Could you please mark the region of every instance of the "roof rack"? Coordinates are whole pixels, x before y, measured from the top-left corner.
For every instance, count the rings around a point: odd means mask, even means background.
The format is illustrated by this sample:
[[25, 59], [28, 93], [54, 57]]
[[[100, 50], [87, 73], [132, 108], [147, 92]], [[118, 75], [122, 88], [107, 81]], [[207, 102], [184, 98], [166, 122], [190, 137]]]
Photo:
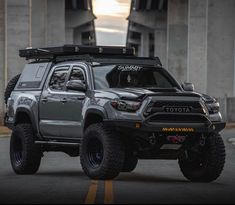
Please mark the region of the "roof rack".
[[57, 47], [37, 48], [28, 48], [20, 50], [19, 51], [19, 56], [27, 59], [45, 59], [54, 60], [59, 56], [83, 55], [85, 54], [96, 55], [109, 55], [130, 56], [134, 56], [135, 54], [134, 48], [130, 48], [114, 46], [91, 46], [71, 45], [65, 45], [63, 46]]

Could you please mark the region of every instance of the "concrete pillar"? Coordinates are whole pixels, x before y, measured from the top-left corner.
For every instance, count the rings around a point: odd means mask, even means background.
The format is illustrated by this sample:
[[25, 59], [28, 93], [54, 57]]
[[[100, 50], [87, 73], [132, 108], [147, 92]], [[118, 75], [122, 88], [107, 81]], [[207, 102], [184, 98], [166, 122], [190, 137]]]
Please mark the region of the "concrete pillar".
[[143, 27], [143, 30], [141, 32], [141, 37], [140, 52], [140, 56], [143, 57], [149, 57], [149, 31], [144, 29]]
[[73, 28], [69, 28], [67, 27], [65, 31], [65, 34], [66, 38], [65, 36], [66, 41], [65, 39], [66, 43], [67, 44], [73, 44], [74, 42], [74, 29]]
[[167, 40], [166, 29], [155, 29], [154, 34], [154, 56], [158, 56], [159, 57], [161, 61], [163, 66], [166, 67], [166, 44]]
[[56, 46], [65, 44], [65, 0], [47, 0], [47, 28], [46, 26], [47, 32], [47, 46]]
[[187, 80], [187, 53], [188, 31], [188, 0], [168, 0], [168, 7], [167, 30], [167, 67], [170, 72], [174, 75], [179, 82], [183, 82]]
[[4, 115], [4, 99], [5, 81], [5, 57], [6, 51], [5, 47], [6, 39], [5, 33], [6, 35], [6, 27], [5, 23], [6, 19], [6, 0], [2, 0], [1, 2], [0, 0], [0, 100], [0, 125], [4, 124], [3, 123]]
[[19, 57], [19, 49], [21, 48], [25, 48], [29, 46], [30, 46], [31, 37], [30, 35], [31, 31], [30, 22], [30, 1], [28, 0], [7, 0], [7, 54], [7, 58], [8, 80], [10, 79], [19, 73], [21, 73], [23, 68], [24, 68], [25, 63], [25, 59]]
[[82, 43], [82, 37], [81, 28], [79, 27], [75, 28], [74, 31], [73, 36], [74, 44], [79, 45], [83, 44]]
[[161, 61], [163, 66], [166, 67], [167, 43], [167, 12], [163, 11], [158, 13], [157, 14], [155, 21], [156, 23], [154, 33], [154, 56], [158, 56], [159, 57]]
[[32, 47], [39, 47], [46, 46], [47, 33], [46, 29], [47, 21], [47, 0], [31, 0], [32, 4], [31, 11], [31, 24], [32, 42]]
[[208, 0], [189, 0], [189, 7], [188, 34], [188, 76], [187, 81], [195, 84], [195, 90], [200, 91], [198, 92], [206, 93], [207, 91], [207, 36], [207, 22]]
[[207, 63], [208, 67], [207, 72], [207, 88], [208, 94], [216, 96], [225, 96], [223, 95], [234, 96], [235, 92], [234, 67], [235, 67], [234, 62], [235, 61], [234, 56], [235, 50], [234, 46], [235, 34], [235, 4], [234, 0], [228, 0], [224, 1], [218, 0], [209, 0], [208, 7], [208, 54]]

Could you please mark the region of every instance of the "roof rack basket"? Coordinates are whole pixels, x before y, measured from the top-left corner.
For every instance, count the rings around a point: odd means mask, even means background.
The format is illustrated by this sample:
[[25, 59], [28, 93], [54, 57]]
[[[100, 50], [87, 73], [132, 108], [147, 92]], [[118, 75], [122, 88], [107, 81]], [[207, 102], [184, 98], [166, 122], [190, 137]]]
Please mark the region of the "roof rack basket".
[[114, 46], [92, 46], [72, 45], [65, 45], [63, 46], [57, 47], [37, 48], [28, 48], [20, 50], [19, 51], [19, 56], [27, 59], [50, 59], [52, 60], [59, 56], [84, 55], [84, 54], [95, 55], [109, 55], [130, 56], [134, 56], [135, 52], [134, 48], [130, 48]]

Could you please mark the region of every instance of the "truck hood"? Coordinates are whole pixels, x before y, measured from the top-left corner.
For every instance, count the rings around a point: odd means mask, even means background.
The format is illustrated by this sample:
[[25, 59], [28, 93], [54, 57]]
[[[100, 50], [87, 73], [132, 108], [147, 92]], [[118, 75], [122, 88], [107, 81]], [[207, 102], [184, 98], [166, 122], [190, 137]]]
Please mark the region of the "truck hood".
[[155, 89], [133, 88], [108, 88], [110, 89], [101, 90], [115, 95], [119, 98], [125, 100], [142, 100], [149, 96], [171, 96], [198, 97], [198, 98], [202, 97], [202, 95], [198, 93], [194, 92], [187, 92], [180, 90], [176, 88], [168, 89]]

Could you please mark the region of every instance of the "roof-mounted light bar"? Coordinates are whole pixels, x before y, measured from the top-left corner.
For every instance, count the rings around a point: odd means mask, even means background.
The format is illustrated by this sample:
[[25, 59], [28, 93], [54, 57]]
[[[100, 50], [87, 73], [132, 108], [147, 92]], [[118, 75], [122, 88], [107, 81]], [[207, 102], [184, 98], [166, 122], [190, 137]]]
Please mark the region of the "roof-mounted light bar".
[[56, 56], [82, 55], [86, 54], [93, 55], [111, 55], [130, 56], [134, 56], [135, 54], [134, 48], [130, 48], [114, 46], [91, 46], [71, 45], [63, 45], [65, 46], [58, 47], [38, 48], [28, 48], [20, 50], [19, 51], [19, 56], [28, 59], [52, 59], [58, 57]]

